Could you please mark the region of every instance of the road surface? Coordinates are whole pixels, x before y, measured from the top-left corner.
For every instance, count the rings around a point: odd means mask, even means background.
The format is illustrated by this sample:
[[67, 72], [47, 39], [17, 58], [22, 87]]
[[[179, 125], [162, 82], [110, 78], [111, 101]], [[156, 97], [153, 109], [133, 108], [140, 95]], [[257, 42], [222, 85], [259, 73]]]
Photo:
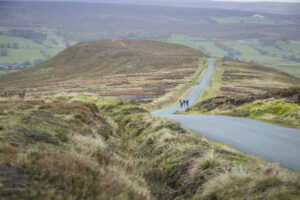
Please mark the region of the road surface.
[[[176, 105], [164, 110], [153, 111], [151, 114], [175, 120], [180, 123], [183, 127], [210, 139], [227, 145], [237, 149], [242, 152], [249, 154], [251, 154], [271, 162], [278, 162], [281, 167], [285, 167], [300, 172], [300, 129], [295, 129], [282, 127], [249, 119], [219, 115], [187, 114], [189, 115], [172, 114], [181, 109], [179, 104]], [[189, 101], [191, 106], [195, 102], [203, 90], [207, 87], [214, 68], [214, 59], [209, 59], [208, 68], [199, 84], [198, 84], [190, 91], [186, 97]]]

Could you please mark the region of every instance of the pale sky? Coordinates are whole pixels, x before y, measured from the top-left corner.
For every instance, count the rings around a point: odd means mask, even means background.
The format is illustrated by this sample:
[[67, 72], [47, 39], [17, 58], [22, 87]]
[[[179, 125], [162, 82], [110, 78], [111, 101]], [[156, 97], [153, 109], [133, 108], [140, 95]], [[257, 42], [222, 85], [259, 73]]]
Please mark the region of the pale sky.
[[[296, 3], [300, 3], [300, 0], [159, 0], [162, 2], [178, 2], [182, 3], [186, 2], [193, 3], [201, 2], [210, 1], [234, 2], [287, 2]], [[109, 2], [109, 0], [11, 0], [14, 1], [58, 1], [56, 2], [62, 1], [66, 1], [85, 2]], [[157, 0], [124, 0], [124, 2], [128, 1], [132, 2], [133, 1], [141, 3], [152, 2], [157, 2]], [[0, 0], [1, 1], [11, 1], [9, 0]], [[120, 2], [122, 2], [121, 0]]]
[[300, 3], [300, 0], [212, 0], [215, 1], [224, 1], [239, 2], [287, 2]]

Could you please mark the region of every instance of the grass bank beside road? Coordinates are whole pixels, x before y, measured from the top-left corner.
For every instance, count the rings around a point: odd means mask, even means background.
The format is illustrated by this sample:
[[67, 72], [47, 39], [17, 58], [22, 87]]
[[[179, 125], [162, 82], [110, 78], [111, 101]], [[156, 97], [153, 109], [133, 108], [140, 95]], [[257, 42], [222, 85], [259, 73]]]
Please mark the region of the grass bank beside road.
[[6, 199], [155, 199], [261, 199], [296, 199], [300, 196], [299, 187], [300, 178], [299, 174], [279, 167], [275, 164], [266, 162], [252, 156], [246, 155], [224, 145], [210, 141], [198, 135], [181, 128], [179, 124], [152, 115], [140, 106], [133, 104], [128, 101], [111, 98], [101, 98], [90, 95], [78, 95], [74, 96], [63, 96], [44, 99], [36, 98], [22, 100], [18, 99], [1, 99], [0, 114], [0, 170], [0, 195]]

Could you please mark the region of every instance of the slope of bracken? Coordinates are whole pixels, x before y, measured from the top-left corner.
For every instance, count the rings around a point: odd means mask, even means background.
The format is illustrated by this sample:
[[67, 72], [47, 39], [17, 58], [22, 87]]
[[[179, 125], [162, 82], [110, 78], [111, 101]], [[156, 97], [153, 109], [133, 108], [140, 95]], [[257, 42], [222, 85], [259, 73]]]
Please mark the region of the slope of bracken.
[[82, 42], [68, 48], [54, 57], [36, 66], [0, 77], [0, 90], [5, 91], [9, 90], [16, 93], [20, 91], [26, 91], [27, 94], [38, 95], [42, 94], [49, 95], [63, 92], [74, 93], [83, 93], [81, 92], [95, 93], [104, 96], [116, 96], [126, 98], [132, 100], [149, 100], [162, 95], [178, 85], [186, 82], [191, 75], [204, 68], [206, 55], [194, 49], [180, 45], [154, 41], [136, 40], [119, 40], [115, 41]]

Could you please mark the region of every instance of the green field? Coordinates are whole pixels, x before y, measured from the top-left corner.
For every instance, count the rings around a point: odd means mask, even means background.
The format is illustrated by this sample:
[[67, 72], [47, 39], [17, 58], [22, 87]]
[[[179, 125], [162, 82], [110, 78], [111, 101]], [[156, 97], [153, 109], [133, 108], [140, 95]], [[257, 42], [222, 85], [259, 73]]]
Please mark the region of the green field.
[[41, 54], [39, 49], [35, 49], [29, 48], [31, 49], [22, 49], [10, 50], [8, 55], [9, 59], [13, 62], [22, 63], [26, 61], [28, 61], [32, 63], [37, 59], [42, 59], [45, 57]]
[[[0, 35], [0, 44], [9, 44], [11, 45], [16, 44], [19, 46], [16, 48], [4, 48], [8, 51], [6, 56], [0, 56], [0, 64], [10, 64], [14, 63], [21, 64], [27, 61], [29, 61], [32, 65], [39, 60], [45, 60], [55, 55], [59, 52], [66, 48], [67, 44], [63, 38], [49, 31], [47, 33], [47, 39], [42, 41], [36, 41], [19, 37]], [[71, 44], [75, 44], [75, 41], [67, 41]]]
[[[169, 37], [164, 39], [165, 41], [173, 43], [182, 44], [199, 50], [213, 57], [226, 57], [230, 55], [233, 57], [230, 58], [259, 63], [300, 77], [300, 64], [296, 61], [300, 59], [299, 51], [300, 53], [300, 41], [294, 40], [285, 41], [274, 38], [267, 38], [263, 40], [256, 39], [240, 40], [227, 40], [223, 39], [213, 40], [208, 40], [204, 38], [193, 37], [186, 35], [173, 34]], [[48, 30], [44, 30], [47, 34], [47, 39], [41, 42], [37, 43], [31, 40], [18, 37], [0, 35], [0, 44], [11, 44], [18, 43], [18, 49], [8, 48], [7, 51], [8, 56], [0, 56], [0, 64], [9, 63], [14, 63], [21, 64], [28, 61], [32, 64], [36, 63], [39, 60], [45, 60], [55, 55], [64, 49], [68, 45], [76, 44], [76, 41], [67, 41], [67, 45], [64, 38]], [[248, 23], [254, 22], [254, 21], [259, 19], [268, 22], [268, 19], [264, 18], [249, 17], [244, 18], [238, 17], [215, 19], [220, 23], [234, 23], [239, 20], [243, 20]], [[229, 50], [219, 46], [216, 46], [216, 42], [235, 51], [234, 54], [230, 54]], [[271, 44], [263, 44], [266, 41], [271, 41]], [[240, 54], [235, 53], [240, 51]]]
[[179, 35], [172, 35], [171, 37], [167, 39], [167, 42], [169, 42], [181, 44], [197, 49], [204, 52], [209, 55], [217, 57], [223, 57], [227, 55], [227, 52], [215, 46], [213, 41], [209, 41], [202, 38], [195, 38], [187, 36]]
[[[173, 35], [166, 40], [169, 42], [177, 43], [189, 46], [204, 52], [209, 55], [215, 57], [224, 57], [229, 55], [229, 51], [216, 46], [216, 42], [220, 43], [233, 50], [241, 53], [241, 55], [235, 54], [231, 58], [250, 62], [254, 62], [268, 66], [288, 73], [296, 76], [300, 77], [300, 63], [295, 60], [300, 58], [299, 51], [300, 53], [300, 41], [291, 40], [289, 41], [285, 41], [279, 40], [275, 38], [268, 38], [264, 40], [253, 39], [245, 40], [206, 40], [202, 38], [199, 38], [182, 35]], [[294, 57], [296, 59], [291, 59], [290, 57]], [[268, 42], [271, 44], [263, 44]]]
[[11, 44], [16, 43], [18, 44], [20, 48], [31, 48], [38, 47], [40, 46], [36, 43], [28, 39], [26, 39], [19, 37], [8, 36], [0, 35], [0, 43], [9, 43]]
[[284, 62], [277, 64], [273, 64], [272, 67], [273, 68], [286, 72], [295, 76], [300, 77], [300, 72], [299, 67], [300, 69], [300, 65], [299, 63], [291, 62], [287, 62], [285, 63]]
[[52, 47], [54, 48], [50, 48], [46, 49], [47, 54], [51, 55], [51, 57], [55, 55], [64, 49], [63, 47]]

